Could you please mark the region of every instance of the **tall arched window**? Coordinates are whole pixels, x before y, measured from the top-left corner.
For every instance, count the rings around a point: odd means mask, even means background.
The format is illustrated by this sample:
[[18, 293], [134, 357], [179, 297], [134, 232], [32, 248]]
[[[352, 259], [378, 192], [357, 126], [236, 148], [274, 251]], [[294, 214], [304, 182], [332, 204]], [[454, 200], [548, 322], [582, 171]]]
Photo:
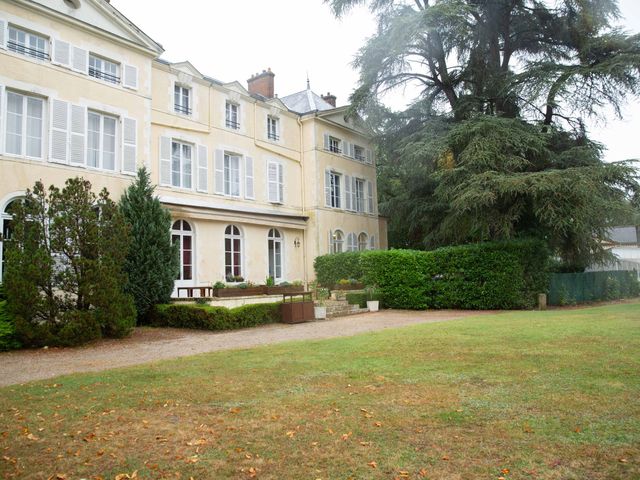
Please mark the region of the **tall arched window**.
[[348, 252], [352, 252], [357, 250], [357, 238], [355, 234], [356, 233], [349, 233], [347, 237], [347, 250]]
[[359, 251], [363, 251], [368, 249], [368, 237], [366, 233], [365, 232], [361, 232], [358, 237], [358, 249]]
[[242, 276], [242, 236], [239, 228], [234, 225], [228, 225], [225, 230], [225, 277], [238, 277]]
[[173, 224], [172, 231], [172, 242], [179, 245], [180, 265], [180, 271], [177, 280], [193, 280], [193, 263], [194, 251], [193, 232], [189, 223], [184, 220], [178, 220]]
[[331, 236], [331, 253], [341, 253], [343, 250], [344, 238], [344, 234], [339, 230], [335, 230]]
[[281, 281], [283, 277], [282, 258], [282, 253], [283, 247], [282, 236], [277, 229], [270, 229], [268, 233], [268, 255], [269, 269], [268, 271], [269, 277], [273, 278], [275, 282]]
[[0, 266], [0, 282], [2, 279], [3, 273], [5, 269], [6, 261], [4, 241], [11, 239], [13, 228], [13, 217], [11, 213], [12, 207], [18, 202], [23, 201], [20, 197], [9, 202], [0, 214], [0, 224], [2, 236], [2, 240], [0, 240], [0, 257], [1, 261]]

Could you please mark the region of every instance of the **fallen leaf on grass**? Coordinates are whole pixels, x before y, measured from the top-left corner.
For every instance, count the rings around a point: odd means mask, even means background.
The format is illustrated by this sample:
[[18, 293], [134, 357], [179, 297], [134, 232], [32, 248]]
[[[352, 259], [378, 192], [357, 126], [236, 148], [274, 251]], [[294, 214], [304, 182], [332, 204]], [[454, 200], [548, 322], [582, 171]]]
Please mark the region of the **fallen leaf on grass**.
[[65, 474], [59, 473], [48, 477], [48, 480], [65, 480], [67, 479], [67, 475]]
[[349, 438], [352, 434], [352, 432], [348, 432], [350, 433], [346, 433], [341, 436], [341, 439], [344, 441], [348, 440]]
[[383, 426], [382, 425], [382, 423], [380, 422], [374, 422], [374, 426], [379, 427]]
[[404, 478], [408, 478], [409, 476], [409, 472], [407, 471], [399, 471], [399, 477]]
[[373, 468], [376, 469], [377, 467], [377, 463], [374, 461], [372, 461], [367, 464], [368, 465]]
[[201, 439], [197, 439], [187, 442], [186, 445], [189, 446], [198, 446], [205, 445], [207, 442], [207, 440], [203, 438], [199, 438]]
[[447, 461], [449, 460], [449, 457], [447, 455], [443, 455], [445, 456], [442, 456], [442, 460]]
[[290, 437], [288, 438], [292, 438], [294, 437], [296, 432], [292, 430], [293, 431], [288, 431], [286, 432], [286, 436]]
[[129, 480], [136, 479], [137, 477], [137, 470], [135, 470], [132, 474], [124, 473], [116, 475], [115, 480]]
[[249, 473], [249, 477], [251, 477], [252, 478], [257, 476], [258, 470], [257, 468], [251, 467], [250, 467], [248, 471]]
[[237, 414], [239, 413], [241, 409], [238, 407], [234, 407], [229, 410], [229, 413], [233, 414]]
[[38, 441], [39, 439], [40, 438], [31, 433], [30, 432], [27, 436], [27, 439], [34, 441]]
[[511, 471], [507, 468], [503, 468], [501, 471], [502, 474], [505, 475], [509, 474], [510, 472]]
[[621, 463], [626, 463], [629, 461], [625, 458], [620, 458], [619, 461]]
[[417, 473], [422, 477], [426, 477], [427, 473], [427, 470], [423, 468], [424, 469], [422, 469]]

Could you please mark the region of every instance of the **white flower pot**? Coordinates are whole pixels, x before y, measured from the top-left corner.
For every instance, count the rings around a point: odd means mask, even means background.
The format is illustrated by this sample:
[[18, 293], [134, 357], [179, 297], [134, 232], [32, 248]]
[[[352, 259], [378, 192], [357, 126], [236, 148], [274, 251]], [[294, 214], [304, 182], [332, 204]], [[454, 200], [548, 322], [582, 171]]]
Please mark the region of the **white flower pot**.
[[367, 308], [368, 308], [370, 312], [377, 312], [379, 309], [379, 301], [367, 301]]
[[316, 306], [315, 305], [314, 310], [315, 319], [326, 319], [326, 307], [324, 306]]

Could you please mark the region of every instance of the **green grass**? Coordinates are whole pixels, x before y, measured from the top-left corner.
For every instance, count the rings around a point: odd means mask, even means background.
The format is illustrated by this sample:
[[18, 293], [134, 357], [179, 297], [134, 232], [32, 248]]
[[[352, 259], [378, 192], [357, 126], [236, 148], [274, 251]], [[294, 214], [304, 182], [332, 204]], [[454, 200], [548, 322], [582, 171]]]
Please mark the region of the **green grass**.
[[425, 479], [639, 479], [640, 471], [640, 302], [576, 310], [507, 313], [411, 327], [328, 341], [296, 342], [261, 348], [214, 353], [131, 368], [62, 377], [56, 380], [0, 389], [0, 478], [42, 479], [61, 472], [71, 478], [114, 478], [117, 474], [137, 472], [138, 478], [385, 479], [402, 478]]

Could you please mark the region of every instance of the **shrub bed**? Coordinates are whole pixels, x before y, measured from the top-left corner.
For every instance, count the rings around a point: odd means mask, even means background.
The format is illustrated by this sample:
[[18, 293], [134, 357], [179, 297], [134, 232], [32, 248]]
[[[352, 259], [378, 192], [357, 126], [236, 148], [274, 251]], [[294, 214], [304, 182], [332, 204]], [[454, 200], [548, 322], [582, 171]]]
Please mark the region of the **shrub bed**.
[[245, 328], [271, 323], [279, 322], [281, 318], [280, 311], [280, 303], [269, 303], [265, 304], [253, 304], [229, 309], [225, 307], [215, 307], [206, 305], [190, 304], [179, 305], [169, 304], [157, 305], [151, 309], [147, 317], [147, 321], [151, 326], [213, 330], [225, 330]]
[[20, 347], [21, 346], [16, 337], [14, 320], [6, 309], [7, 302], [3, 300], [0, 300], [0, 351], [12, 350]]
[[366, 293], [359, 292], [357, 293], [349, 293], [345, 295], [347, 302], [351, 305], [359, 305], [360, 308], [367, 308], [367, 300], [380, 301], [379, 307], [383, 309], [383, 302], [382, 295], [378, 293], [374, 293], [370, 299]]
[[518, 240], [518, 241], [486, 243], [442, 248], [431, 251], [399, 250], [356, 252], [328, 255], [315, 259], [316, 273], [319, 281], [332, 281], [335, 276], [358, 279], [367, 285], [375, 285], [380, 291], [384, 305], [389, 308], [419, 309], [432, 308], [499, 309], [530, 308], [536, 304], [536, 294], [546, 291], [547, 281], [546, 268], [548, 260], [548, 253], [543, 243], [536, 240]]

